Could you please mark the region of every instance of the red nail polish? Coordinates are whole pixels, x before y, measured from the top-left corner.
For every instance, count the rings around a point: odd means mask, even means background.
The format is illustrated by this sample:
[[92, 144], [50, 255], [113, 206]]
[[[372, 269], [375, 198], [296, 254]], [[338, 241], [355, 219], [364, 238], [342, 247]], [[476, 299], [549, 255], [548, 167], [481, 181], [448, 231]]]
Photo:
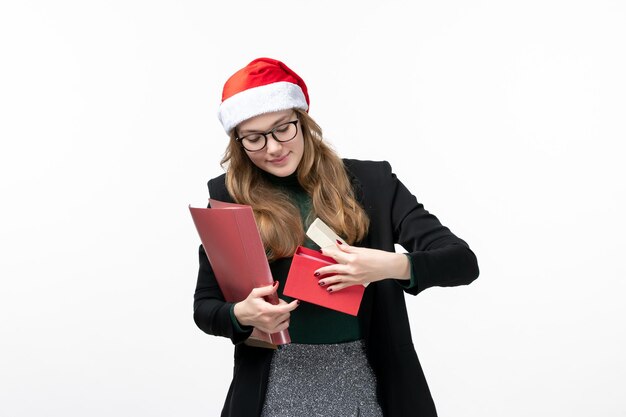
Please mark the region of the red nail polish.
[[278, 281], [274, 281], [273, 284], [273, 286], [276, 286], [280, 283]]
[[319, 277], [320, 275], [320, 273], [319, 272], [315, 272], [314, 275], [315, 277]]
[[333, 291], [332, 288], [328, 288], [327, 290], [329, 293]]
[[342, 245], [342, 242], [340, 240], [336, 240], [337, 244]]
[[298, 300], [296, 300], [296, 304], [299, 305], [300, 305], [300, 301]]
[[321, 281], [317, 283], [321, 286], [324, 286], [325, 284], [325, 282]]

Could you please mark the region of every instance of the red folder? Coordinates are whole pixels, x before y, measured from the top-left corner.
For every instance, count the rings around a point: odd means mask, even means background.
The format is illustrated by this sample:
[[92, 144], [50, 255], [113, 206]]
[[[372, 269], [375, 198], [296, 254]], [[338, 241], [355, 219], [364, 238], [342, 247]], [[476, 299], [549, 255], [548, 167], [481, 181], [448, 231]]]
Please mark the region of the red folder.
[[[209, 199], [210, 208], [193, 208], [189, 206], [190, 212], [205, 251], [215, 274], [216, 279], [226, 301], [231, 302], [236, 302], [244, 300], [254, 288], [270, 285], [274, 282], [269, 266], [262, 241], [250, 206], [223, 202], [213, 199]], [[270, 343], [274, 345], [280, 345], [290, 343], [290, 338], [287, 330], [270, 335], [255, 328], [251, 336], [250, 344], [259, 345], [255, 341]], [[279, 297], [275, 294], [265, 299], [273, 304], [278, 304]]]
[[363, 285], [356, 285], [345, 288], [337, 292], [329, 293], [325, 287], [321, 287], [318, 283], [319, 279], [313, 275], [315, 271], [321, 267], [337, 263], [333, 258], [322, 255], [320, 252], [300, 246], [294, 255], [293, 259], [283, 292], [287, 296], [356, 316], [358, 312], [365, 288]]

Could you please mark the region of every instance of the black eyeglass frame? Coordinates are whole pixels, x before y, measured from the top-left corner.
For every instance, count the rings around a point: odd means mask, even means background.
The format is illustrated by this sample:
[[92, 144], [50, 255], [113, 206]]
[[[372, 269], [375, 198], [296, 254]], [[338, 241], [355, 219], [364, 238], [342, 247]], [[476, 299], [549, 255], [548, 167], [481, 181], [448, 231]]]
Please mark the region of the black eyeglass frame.
[[[242, 137], [236, 137], [235, 141], [239, 143], [239, 145], [249, 152], [257, 152], [263, 150], [267, 145], [267, 135], [271, 135], [277, 142], [284, 143], [288, 142], [292, 140], [297, 136], [298, 132], [298, 126], [299, 118], [276, 126], [269, 131], [264, 133], [260, 132], [254, 133], [249, 134]], [[243, 144], [242, 140], [247, 137], [261, 135], [264, 137], [264, 143], [262, 147], [258, 149], [254, 150], [250, 150], [246, 148]], [[276, 130], [285, 126], [289, 124], [293, 124], [296, 128], [295, 135], [291, 138], [286, 140], [282, 140], [278, 139], [275, 133]]]

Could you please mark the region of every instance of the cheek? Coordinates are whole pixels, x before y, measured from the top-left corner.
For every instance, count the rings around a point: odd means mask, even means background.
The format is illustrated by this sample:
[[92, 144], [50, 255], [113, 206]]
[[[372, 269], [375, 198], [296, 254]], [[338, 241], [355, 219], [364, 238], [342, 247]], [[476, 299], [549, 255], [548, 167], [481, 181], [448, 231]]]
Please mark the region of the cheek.
[[257, 153], [250, 153], [246, 152], [246, 154], [250, 160], [254, 165], [258, 166], [262, 163], [262, 159], [260, 155]]
[[302, 155], [304, 151], [304, 142], [303, 138], [299, 138], [299, 142], [295, 143], [294, 146], [294, 152], [301, 156], [303, 156]]

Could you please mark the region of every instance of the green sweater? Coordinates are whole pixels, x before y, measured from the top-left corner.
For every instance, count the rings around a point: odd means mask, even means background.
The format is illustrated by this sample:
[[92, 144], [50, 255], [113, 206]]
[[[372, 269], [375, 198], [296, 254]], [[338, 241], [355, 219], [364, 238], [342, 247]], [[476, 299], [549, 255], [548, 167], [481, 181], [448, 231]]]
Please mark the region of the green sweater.
[[[300, 305], [291, 313], [289, 331], [292, 343], [315, 344], [326, 344], [347, 342], [361, 339], [361, 332], [358, 317], [347, 314], [306, 302], [301, 301]], [[275, 186], [290, 196], [292, 200], [299, 208], [305, 231], [314, 219], [310, 216], [312, 205], [311, 198], [300, 185], [295, 174], [282, 178], [268, 174], [264, 176]], [[279, 284], [278, 293], [279, 297], [290, 303], [293, 299], [282, 294], [286, 278], [279, 278]], [[307, 237], [301, 245], [319, 251], [320, 247]], [[401, 285], [411, 287], [415, 285], [415, 280], [412, 273], [410, 281], [397, 281]], [[231, 307], [231, 317], [235, 326], [241, 330], [240, 326], [234, 315], [233, 309]]]
[[[361, 338], [361, 334], [358, 317], [354, 316], [306, 302], [301, 301], [300, 305], [291, 314], [289, 332], [293, 343], [305, 343], [310, 344], [327, 343], [339, 343], [357, 340]], [[276, 184], [276, 178], [272, 182], [290, 195], [300, 210], [304, 230], [307, 230], [314, 218], [310, 218], [312, 202], [310, 197], [306, 192], [297, 182], [292, 182], [289, 176]], [[302, 245], [311, 249], [320, 250], [319, 246], [307, 237]], [[281, 294], [286, 282], [280, 282], [279, 289], [280, 297], [289, 302], [292, 298]]]

